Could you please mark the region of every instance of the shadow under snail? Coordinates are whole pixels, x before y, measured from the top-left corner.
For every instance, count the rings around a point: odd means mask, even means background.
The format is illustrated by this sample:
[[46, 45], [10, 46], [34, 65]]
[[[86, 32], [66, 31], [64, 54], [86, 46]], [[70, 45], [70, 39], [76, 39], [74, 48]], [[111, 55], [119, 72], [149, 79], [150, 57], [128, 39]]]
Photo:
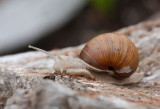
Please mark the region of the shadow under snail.
[[134, 73], [136, 70], [138, 66], [139, 62], [139, 56], [137, 48], [135, 46], [131, 40], [124, 35], [115, 33], [106, 33], [95, 37], [86, 43], [80, 54], [79, 58], [76, 58], [68, 56], [60, 55], [62, 56], [56, 56], [52, 54], [51, 53], [33, 46], [29, 45], [29, 48], [32, 48], [45, 53], [46, 54], [55, 61], [56, 64], [54, 64], [53, 68], [56, 72], [65, 73], [71, 75], [81, 76], [85, 76], [89, 78], [99, 80], [104, 82], [109, 83], [120, 85], [132, 84], [138, 82], [143, 78], [144, 74], [145, 73]]

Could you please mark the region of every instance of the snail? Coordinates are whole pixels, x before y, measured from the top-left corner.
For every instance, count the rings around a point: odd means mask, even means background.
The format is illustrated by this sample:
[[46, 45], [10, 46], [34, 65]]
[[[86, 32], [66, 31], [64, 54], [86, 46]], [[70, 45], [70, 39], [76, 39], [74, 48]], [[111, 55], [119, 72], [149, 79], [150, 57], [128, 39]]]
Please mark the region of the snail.
[[80, 54], [79, 58], [77, 57], [63, 56], [65, 55], [56, 56], [52, 54], [51, 53], [36, 47], [29, 45], [29, 48], [31, 48], [45, 53], [46, 54], [55, 61], [53, 68], [56, 72], [65, 73], [71, 75], [81, 76], [85, 76], [89, 78], [94, 79], [108, 83], [116, 84], [119, 85], [123, 85], [136, 83], [140, 81], [143, 78], [144, 74], [143, 72], [139, 73], [134, 73], [136, 70], [138, 66], [139, 62], [139, 56], [137, 48], [135, 46], [131, 40], [124, 35], [115, 33], [107, 33], [96, 36], [92, 39], [86, 43]]

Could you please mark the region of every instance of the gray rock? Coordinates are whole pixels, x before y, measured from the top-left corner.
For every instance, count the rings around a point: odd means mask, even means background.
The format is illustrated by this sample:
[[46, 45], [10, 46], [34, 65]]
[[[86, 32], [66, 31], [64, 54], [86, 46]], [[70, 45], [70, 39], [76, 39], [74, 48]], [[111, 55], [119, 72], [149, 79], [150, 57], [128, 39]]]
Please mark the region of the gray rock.
[[98, 96], [93, 98], [82, 96], [80, 96], [73, 92], [72, 90], [65, 87], [59, 84], [55, 83], [51, 81], [46, 81], [41, 83], [40, 84], [40, 85], [34, 89], [32, 90], [19, 89], [7, 102], [5, 109], [104, 109], [108, 108], [110, 109], [117, 108], [130, 109], [134, 109], [135, 107], [143, 109], [141, 106], [137, 106], [137, 105], [126, 101], [122, 99], [116, 97], [112, 97]]

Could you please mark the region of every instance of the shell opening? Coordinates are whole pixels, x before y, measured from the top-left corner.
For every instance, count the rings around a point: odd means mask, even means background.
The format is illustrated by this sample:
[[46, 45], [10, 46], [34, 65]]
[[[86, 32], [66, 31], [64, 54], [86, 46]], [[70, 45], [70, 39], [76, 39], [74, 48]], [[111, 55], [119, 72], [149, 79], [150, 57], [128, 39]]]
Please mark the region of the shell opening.
[[112, 70], [113, 72], [114, 69], [111, 65], [110, 67], [109, 65], [108, 70]]

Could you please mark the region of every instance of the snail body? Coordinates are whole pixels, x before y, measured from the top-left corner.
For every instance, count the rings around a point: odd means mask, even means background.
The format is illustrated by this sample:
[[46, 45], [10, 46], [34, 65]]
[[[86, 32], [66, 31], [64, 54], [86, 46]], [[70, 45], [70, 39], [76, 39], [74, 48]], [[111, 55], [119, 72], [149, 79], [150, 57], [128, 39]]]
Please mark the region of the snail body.
[[89, 41], [84, 47], [80, 54], [80, 58], [76, 58], [68, 56], [56, 56], [44, 50], [31, 46], [28, 48], [32, 48], [37, 50], [43, 52], [53, 59], [56, 64], [54, 64], [53, 68], [56, 72], [65, 73], [70, 75], [85, 76], [89, 78], [99, 80], [104, 82], [116, 84], [120, 85], [136, 83], [140, 81], [144, 74], [142, 73], [133, 73], [135, 72], [139, 62], [139, 58], [137, 49], [136, 48], [132, 42], [125, 36], [120, 34], [111, 33], [107, 33], [98, 36]]

